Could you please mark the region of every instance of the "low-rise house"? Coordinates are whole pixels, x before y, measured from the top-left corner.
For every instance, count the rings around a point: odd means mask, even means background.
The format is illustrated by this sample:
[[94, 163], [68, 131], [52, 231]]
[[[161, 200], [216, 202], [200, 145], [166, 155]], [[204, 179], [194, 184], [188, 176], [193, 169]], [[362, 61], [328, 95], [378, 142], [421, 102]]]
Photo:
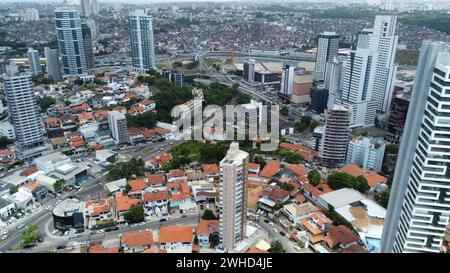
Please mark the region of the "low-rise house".
[[151, 248], [154, 243], [153, 234], [154, 233], [150, 230], [140, 230], [142, 231], [128, 232], [123, 234], [121, 238], [121, 245], [124, 253], [139, 253]]
[[357, 164], [353, 163], [354, 164], [347, 164], [339, 170], [350, 175], [354, 177], [358, 177], [360, 176], [364, 177], [367, 181], [371, 192], [381, 192], [387, 189], [387, 178], [376, 173], [376, 172], [360, 168]]
[[138, 106], [143, 107], [145, 111], [151, 111], [155, 109], [156, 107], [156, 103], [152, 100], [145, 99], [141, 101], [138, 104]]
[[172, 157], [170, 153], [161, 153], [156, 155], [148, 161], [146, 162], [146, 166], [157, 170], [161, 169], [162, 166], [161, 165], [170, 161], [171, 159], [172, 161]]
[[0, 197], [0, 216], [2, 219], [6, 219], [10, 217], [14, 214], [15, 208], [15, 204], [12, 202], [4, 198]]
[[156, 190], [152, 192], [145, 192], [143, 195], [143, 201], [146, 212], [151, 218], [159, 218], [167, 216], [169, 212], [169, 195], [167, 191], [158, 191]]
[[127, 195], [123, 195], [119, 192], [117, 192], [116, 195], [116, 208], [117, 218], [119, 222], [121, 222], [125, 221], [124, 217], [130, 210], [132, 206], [138, 205], [141, 203], [141, 199], [131, 198]]
[[210, 240], [211, 235], [213, 236], [217, 236], [217, 240], [219, 237], [219, 231], [220, 221], [218, 220], [210, 220], [200, 219], [196, 232], [197, 237], [198, 241], [198, 245], [202, 247], [210, 247], [211, 243]]
[[216, 189], [213, 184], [209, 183], [205, 184], [206, 183], [201, 183], [195, 184], [191, 184], [192, 194], [194, 198], [194, 201], [198, 203], [215, 203], [217, 195], [217, 193]]
[[0, 150], [0, 162], [5, 162], [5, 159], [8, 162], [10, 162], [16, 159], [16, 155], [14, 151], [12, 150], [2, 149], [4, 150]]
[[171, 169], [167, 175], [167, 181], [170, 182], [186, 182], [187, 180], [187, 176], [186, 178], [185, 172], [184, 170], [176, 169], [172, 170]]
[[22, 191], [23, 193], [27, 193], [35, 199], [33, 200], [39, 201], [44, 199], [47, 195], [48, 191], [45, 187], [40, 185], [37, 183], [29, 183], [19, 188], [19, 191]]
[[199, 173], [187, 173], [186, 178], [187, 176], [187, 182], [190, 183], [204, 183], [208, 182], [208, 179], [205, 173], [201, 172]]
[[340, 226], [331, 226], [325, 238], [325, 243], [328, 248], [335, 251], [340, 249], [344, 249], [349, 247], [350, 246], [355, 244], [359, 241], [359, 237], [352, 231], [350, 229], [343, 225], [338, 225]]
[[170, 205], [171, 208], [177, 208], [181, 205], [185, 203], [188, 203], [193, 202], [193, 198], [192, 198], [191, 194], [187, 193], [181, 193], [179, 194], [172, 194]]
[[262, 181], [260, 182], [268, 183], [280, 170], [281, 162], [277, 161], [269, 161], [262, 170], [259, 174], [259, 178], [260, 177]]
[[130, 190], [128, 192], [128, 196], [139, 199], [141, 198], [144, 191], [148, 186], [147, 182], [145, 178], [140, 178], [138, 179], [133, 179], [129, 181], [129, 186]]
[[95, 243], [90, 246], [88, 250], [88, 253], [119, 253], [119, 248], [117, 247], [103, 247], [102, 243]]
[[194, 235], [193, 228], [192, 226], [161, 226], [159, 234], [159, 248], [165, 250], [170, 253], [188, 253], [192, 252]]
[[220, 177], [220, 170], [217, 164], [203, 164], [202, 166], [203, 170], [206, 175], [210, 180], [219, 179]]
[[276, 205], [279, 204], [283, 203], [289, 200], [290, 196], [289, 192], [280, 188], [276, 186], [272, 187], [273, 186], [269, 186], [263, 191], [259, 200], [258, 201], [257, 208], [263, 210], [267, 212], [272, 212], [273, 209], [275, 209]]
[[317, 205], [319, 196], [324, 193], [312, 184], [310, 183], [305, 183], [302, 185], [303, 191], [303, 195], [311, 202]]
[[103, 199], [85, 201], [84, 206], [84, 215], [86, 219], [85, 222], [89, 228], [97, 224], [97, 222], [109, 219], [114, 217], [115, 213], [114, 208], [114, 197], [103, 198]]
[[162, 173], [156, 173], [158, 174], [153, 174], [149, 175], [148, 180], [149, 187], [150, 186], [154, 188], [157, 187], [163, 187], [163, 186], [165, 183], [165, 175]]
[[251, 173], [256, 174], [258, 175], [260, 171], [260, 164], [256, 163], [249, 163], [248, 166], [248, 172]]
[[294, 224], [296, 224], [300, 222], [304, 219], [308, 217], [308, 215], [312, 212], [318, 211], [319, 209], [315, 206], [309, 202], [308, 202], [300, 204], [292, 203], [284, 205], [282, 211], [290, 221]]

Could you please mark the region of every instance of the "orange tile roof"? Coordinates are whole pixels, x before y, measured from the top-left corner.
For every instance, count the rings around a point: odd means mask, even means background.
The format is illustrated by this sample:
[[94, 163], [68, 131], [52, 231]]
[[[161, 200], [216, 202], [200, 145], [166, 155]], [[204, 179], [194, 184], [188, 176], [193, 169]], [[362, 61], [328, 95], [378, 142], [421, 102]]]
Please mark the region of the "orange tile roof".
[[343, 172], [355, 177], [361, 176], [363, 174], [363, 170], [355, 163], [351, 164], [348, 164], [341, 168], [340, 170]]
[[280, 169], [281, 162], [277, 161], [269, 161], [262, 170], [259, 175], [260, 177], [269, 178], [269, 179], [273, 177]]
[[299, 176], [303, 176], [307, 174], [308, 172], [308, 170], [298, 165], [293, 164], [289, 164], [288, 166], [287, 164], [287, 168]]
[[179, 182], [169, 182], [166, 184], [166, 188], [169, 189], [174, 189], [176, 188], [179, 189], [177, 188], [181, 189], [181, 183]]
[[181, 189], [181, 193], [186, 194], [190, 194], [191, 192], [189, 186], [190, 185], [186, 182], [182, 182], [180, 183]]
[[163, 184], [165, 181], [165, 175], [163, 174], [151, 174], [150, 176], [149, 174], [148, 180], [149, 184]]
[[137, 205], [140, 204], [140, 199], [131, 199], [126, 195], [122, 195], [121, 193], [117, 193], [116, 195], [117, 205], [117, 211], [121, 212], [125, 211], [129, 211], [133, 205]]
[[83, 112], [79, 114], [77, 114], [77, 116], [79, 119], [80, 120], [92, 120], [94, 119], [94, 115], [91, 113], [87, 112]]
[[139, 178], [141, 179], [134, 179], [129, 181], [129, 185], [131, 186], [130, 192], [139, 191], [139, 190], [143, 190], [148, 187], [148, 186], [144, 178]]
[[256, 163], [248, 163], [248, 169], [251, 170], [259, 170], [260, 168], [260, 164]]
[[202, 167], [205, 173], [208, 174], [218, 174], [220, 172], [219, 167], [217, 164], [203, 164]]
[[372, 171], [362, 169], [355, 163], [351, 163], [353, 164], [348, 164], [343, 167], [339, 170], [350, 175], [354, 177], [358, 177], [361, 176], [365, 177], [368, 183], [369, 187], [372, 187], [376, 185], [381, 183], [383, 184], [387, 183], [387, 178], [380, 175]]
[[40, 186], [39, 184], [35, 183], [29, 183], [23, 186], [23, 187], [28, 189], [32, 191], [33, 191], [39, 188]]
[[[171, 160], [172, 158], [171, 154], [169, 153], [161, 153], [156, 155], [151, 159], [148, 162], [151, 164], [157, 164], [167, 162]], [[145, 131], [143, 131], [143, 132], [145, 136]]]
[[265, 253], [269, 253], [268, 251], [257, 249], [259, 248], [254, 247], [252, 248], [249, 249], [249, 251], [248, 249], [246, 253], [258, 254]]
[[145, 192], [143, 198], [144, 202], [150, 202], [167, 200], [169, 199], [169, 195], [167, 191], [155, 191], [153, 192]]
[[146, 109], [142, 106], [137, 106], [139, 107], [135, 107], [129, 110], [128, 109], [128, 113], [132, 114], [142, 112]]
[[23, 170], [23, 174], [26, 176], [28, 176], [32, 174], [37, 172], [38, 171], [37, 167], [33, 166], [31, 167], [26, 168]]
[[97, 200], [90, 200], [85, 202], [85, 207], [88, 208], [92, 209], [92, 216], [97, 216], [101, 214], [110, 212], [112, 208], [114, 205], [114, 201], [113, 197], [108, 197], [110, 198], [106, 198]]
[[140, 253], [167, 253], [167, 250], [163, 249], [156, 250], [154, 249], [147, 249], [142, 252]]
[[0, 150], [0, 156], [8, 156], [15, 155], [15, 152], [11, 150], [9, 150], [3, 149], [5, 150]]
[[196, 234], [199, 236], [208, 236], [212, 233], [219, 230], [220, 222], [219, 220], [210, 220], [200, 219], [197, 229]]
[[139, 231], [124, 233], [122, 236], [122, 245], [125, 245], [129, 247], [149, 246], [154, 243], [152, 231], [148, 230], [144, 230], [146, 231]]
[[140, 100], [139, 104], [144, 105], [148, 105], [154, 103], [156, 103], [152, 100], [145, 99], [141, 101]]
[[306, 200], [305, 196], [302, 194], [297, 194], [295, 198], [296, 201], [300, 203], [304, 203]]
[[191, 226], [163, 226], [160, 228], [159, 237], [159, 243], [176, 243], [180, 242], [191, 243], [193, 242], [194, 233], [193, 235], [193, 227]]
[[184, 177], [185, 175], [185, 174], [184, 170], [176, 169], [172, 169], [174, 170], [170, 170], [168, 174], [167, 173], [167, 177], [170, 179], [171, 178], [177, 178]]
[[322, 231], [317, 227], [310, 223], [309, 219], [305, 218], [307, 219], [303, 219], [301, 223], [310, 233], [314, 235], [318, 235], [321, 234]]
[[109, 111], [107, 110], [100, 110], [95, 113], [95, 117], [98, 119], [105, 119], [108, 115]]
[[104, 248], [102, 247], [102, 243], [97, 243], [92, 245], [91, 245], [88, 250], [89, 253], [119, 253], [119, 248], [117, 247], [108, 248]]
[[359, 239], [350, 229], [343, 225], [338, 225], [340, 226], [332, 226], [330, 227], [327, 235], [325, 238], [326, 243], [329, 247], [333, 249], [335, 247], [340, 244], [344, 244], [345, 245], [353, 242], [357, 242]]
[[183, 193], [179, 193], [181, 194], [173, 194], [172, 197], [172, 201], [179, 201], [191, 198], [191, 195], [189, 194]]
[[288, 149], [292, 151], [296, 152], [303, 157], [311, 160], [319, 154], [320, 153], [308, 147], [304, 146], [291, 144], [292, 143], [281, 142], [279, 146], [282, 148]]
[[303, 186], [304, 190], [310, 192], [312, 196], [317, 197], [322, 194], [324, 193], [318, 189], [313, 185], [309, 183], [304, 183]]

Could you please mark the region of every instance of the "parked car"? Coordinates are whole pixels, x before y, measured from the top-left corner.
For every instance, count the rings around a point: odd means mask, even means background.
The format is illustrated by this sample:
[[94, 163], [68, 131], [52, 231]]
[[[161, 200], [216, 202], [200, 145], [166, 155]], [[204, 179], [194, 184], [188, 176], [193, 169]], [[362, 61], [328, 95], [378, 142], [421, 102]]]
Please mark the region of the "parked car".
[[166, 220], [166, 218], [162, 218], [158, 221], [161, 222], [165, 222]]
[[279, 235], [285, 236], [287, 234], [283, 231], [278, 232], [281, 234]]

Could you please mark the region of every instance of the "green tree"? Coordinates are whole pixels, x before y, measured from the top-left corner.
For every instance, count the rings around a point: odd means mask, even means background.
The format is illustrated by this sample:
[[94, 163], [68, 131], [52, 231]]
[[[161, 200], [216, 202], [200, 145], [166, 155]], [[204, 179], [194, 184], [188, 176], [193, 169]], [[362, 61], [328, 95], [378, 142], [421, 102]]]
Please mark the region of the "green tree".
[[276, 241], [272, 241], [270, 247], [269, 252], [272, 253], [284, 253], [285, 251], [281, 243], [282, 242]]
[[202, 219], [207, 220], [215, 220], [216, 218], [216, 217], [213, 211], [209, 209], [206, 209], [204, 212], [203, 217], [202, 215]]
[[22, 232], [21, 239], [21, 247], [24, 248], [30, 248], [36, 246], [41, 236], [41, 232], [40, 231], [37, 227], [36, 225], [30, 225], [26, 230]]
[[251, 99], [252, 98], [248, 95], [246, 94], [243, 94], [239, 95], [236, 101], [236, 104], [245, 104], [250, 103]]
[[60, 179], [56, 180], [53, 184], [53, 188], [55, 192], [59, 192], [62, 191], [66, 183], [67, 182], [63, 179]]
[[39, 101], [39, 105], [42, 111], [45, 112], [49, 107], [55, 103], [55, 101], [52, 97], [46, 96], [45, 96]]
[[319, 185], [321, 178], [320, 173], [316, 170], [311, 170], [308, 174], [308, 176], [309, 182], [315, 186]]
[[304, 248], [305, 246], [305, 242], [304, 244], [303, 240], [299, 240], [301, 239], [297, 240], [297, 244], [300, 248]]
[[108, 169], [110, 178], [114, 179], [118, 179], [125, 178], [130, 179], [133, 175], [138, 176], [143, 176], [145, 171], [145, 163], [142, 158], [136, 159], [137, 158], [133, 158], [126, 162], [120, 162], [109, 165], [107, 168]]
[[0, 146], [1, 148], [5, 148], [9, 145], [13, 143], [14, 142], [10, 140], [5, 136], [0, 136]]
[[363, 193], [367, 191], [369, 188], [367, 181], [364, 177], [360, 176], [358, 177], [354, 177], [346, 173], [340, 172], [333, 172], [328, 176], [327, 181], [328, 184], [332, 189], [337, 190], [343, 188], [352, 188], [357, 190]]
[[375, 196], [376, 201], [385, 208], [389, 207], [388, 206], [390, 194], [390, 188], [389, 188], [384, 191], [380, 193]]
[[260, 169], [262, 170], [266, 164], [266, 162], [264, 158], [260, 156], [255, 156], [253, 160], [254, 163], [260, 164]]
[[18, 192], [18, 186], [14, 186], [10, 188], [10, 193], [11, 195]]
[[124, 215], [125, 220], [126, 220], [131, 223], [138, 223], [143, 222], [145, 218], [145, 214], [143, 206], [140, 204], [136, 205], [133, 205], [128, 213]]
[[354, 188], [363, 193], [367, 192], [370, 188], [368, 184], [368, 182], [366, 178], [362, 176], [358, 176], [356, 179]]
[[284, 107], [280, 109], [280, 114], [283, 116], [288, 116], [289, 114], [289, 109], [286, 107]]

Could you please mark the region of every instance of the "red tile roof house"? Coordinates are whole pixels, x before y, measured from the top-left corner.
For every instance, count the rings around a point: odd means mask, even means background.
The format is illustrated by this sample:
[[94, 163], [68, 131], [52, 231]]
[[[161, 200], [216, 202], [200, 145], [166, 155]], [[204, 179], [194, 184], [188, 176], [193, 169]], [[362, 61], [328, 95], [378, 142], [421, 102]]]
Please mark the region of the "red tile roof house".
[[186, 182], [187, 180], [187, 176], [185, 175], [185, 171], [183, 170], [177, 169], [173, 169], [175, 170], [170, 170], [168, 174], [167, 175], [167, 181], [170, 182]]
[[344, 249], [352, 245], [357, 244], [360, 239], [354, 232], [347, 227], [343, 225], [338, 225], [340, 226], [331, 226], [329, 229], [327, 236], [325, 238], [325, 245], [330, 249], [334, 251], [338, 251], [342, 249]]
[[138, 104], [139, 106], [144, 107], [146, 111], [150, 111], [155, 109], [156, 107], [156, 103], [152, 100], [145, 99], [141, 101]]
[[165, 174], [163, 173], [156, 173], [158, 174], [153, 174], [149, 175], [148, 180], [148, 182], [149, 186], [154, 187], [162, 187], [165, 183]]
[[156, 155], [148, 161], [147, 160], [146, 167], [152, 168], [156, 170], [158, 170], [160, 169], [162, 164], [170, 161], [171, 159], [172, 161], [172, 157], [170, 153], [161, 153]]
[[276, 205], [287, 201], [290, 199], [290, 195], [288, 191], [282, 189], [277, 186], [271, 187], [273, 186], [269, 186], [263, 191], [259, 200], [258, 199], [257, 209], [261, 209], [270, 212], [273, 210]]
[[220, 170], [217, 164], [203, 164], [202, 167], [204, 172], [208, 178], [212, 181], [215, 179], [219, 179], [220, 177]]
[[159, 234], [159, 248], [166, 250], [170, 253], [192, 253], [194, 234], [192, 226], [161, 226]]
[[16, 155], [14, 151], [10, 150], [0, 150], [0, 160], [9, 159], [14, 160], [16, 157]]
[[120, 222], [125, 222], [124, 216], [130, 211], [131, 207], [135, 205], [139, 205], [141, 203], [141, 199], [131, 198], [130, 197], [126, 195], [121, 195], [123, 194], [119, 192], [117, 193], [116, 194], [116, 206], [117, 220]]
[[88, 250], [88, 253], [119, 253], [119, 249], [118, 247], [104, 248], [102, 245], [102, 243], [96, 243], [92, 245], [91, 245]]
[[209, 239], [211, 234], [219, 236], [219, 231], [220, 221], [218, 220], [210, 220], [200, 219], [196, 232], [196, 233], [198, 240], [198, 244], [202, 247], [210, 247], [210, 241]]
[[258, 179], [254, 181], [254, 177], [252, 177], [252, 181], [257, 182], [267, 183], [281, 170], [280, 165], [281, 167], [281, 162], [279, 161], [269, 161], [261, 171], [259, 174]]
[[113, 218], [115, 214], [114, 207], [115, 202], [113, 197], [107, 197], [109, 198], [104, 198], [96, 200], [89, 200], [84, 203], [84, 214], [86, 218], [86, 227], [90, 228], [98, 223], [97, 222], [111, 218]]
[[310, 183], [305, 183], [302, 185], [303, 189], [303, 195], [311, 202], [315, 204], [317, 204], [318, 200], [318, 198], [320, 195], [325, 193]]
[[158, 191], [156, 190], [152, 192], [148, 192], [144, 193], [143, 198], [144, 207], [146, 211], [146, 214], [150, 216], [153, 220], [153, 218], [158, 219], [167, 216], [169, 212], [169, 193], [166, 191]]
[[138, 178], [140, 179], [133, 179], [128, 182], [130, 189], [128, 192], [128, 196], [131, 198], [141, 199], [142, 197], [143, 192], [144, 194], [145, 189], [149, 187], [148, 182], [147, 184], [147, 179], [143, 178]]
[[153, 236], [153, 232], [150, 230], [140, 230], [138, 231], [124, 233], [121, 238], [121, 245], [124, 253], [135, 253], [142, 252], [146, 250], [151, 248], [154, 243]]
[[259, 174], [260, 170], [260, 164], [256, 163], [248, 163], [248, 172], [250, 173]]

